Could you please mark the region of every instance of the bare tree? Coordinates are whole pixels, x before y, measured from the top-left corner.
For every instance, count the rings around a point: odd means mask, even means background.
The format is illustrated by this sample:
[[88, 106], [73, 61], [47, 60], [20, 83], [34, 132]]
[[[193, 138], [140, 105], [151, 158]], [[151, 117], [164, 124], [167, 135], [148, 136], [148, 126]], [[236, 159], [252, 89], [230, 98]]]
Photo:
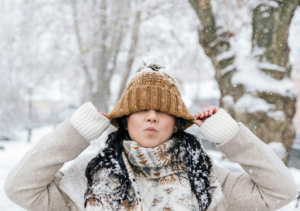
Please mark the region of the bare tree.
[[[80, 56], [81, 65], [86, 77], [86, 85], [88, 92], [84, 99], [87, 100], [91, 100], [101, 111], [106, 112], [108, 111], [108, 103], [110, 96], [110, 81], [115, 71], [117, 58], [123, 38], [124, 38], [125, 29], [129, 16], [128, 9], [129, 11], [129, 1], [118, 1], [108, 2], [107, 0], [95, 1], [89, 1], [90, 6], [90, 10], [84, 11], [78, 9], [83, 6], [78, 4], [76, 0], [72, 0], [72, 5], [74, 29]], [[86, 30], [90, 30], [92, 33], [86, 33]], [[87, 15], [90, 20], [85, 20]]]
[[122, 98], [121, 97], [126, 86], [126, 83], [128, 79], [132, 65], [134, 61], [136, 51], [136, 47], [138, 42], [138, 37], [139, 29], [141, 21], [141, 5], [143, 1], [144, 0], [136, 1], [140, 4], [138, 4], [136, 9], [134, 23], [132, 31], [131, 39], [131, 43], [130, 47], [126, 64], [126, 66], [123, 77], [122, 78], [121, 84], [118, 96], [118, 100]]

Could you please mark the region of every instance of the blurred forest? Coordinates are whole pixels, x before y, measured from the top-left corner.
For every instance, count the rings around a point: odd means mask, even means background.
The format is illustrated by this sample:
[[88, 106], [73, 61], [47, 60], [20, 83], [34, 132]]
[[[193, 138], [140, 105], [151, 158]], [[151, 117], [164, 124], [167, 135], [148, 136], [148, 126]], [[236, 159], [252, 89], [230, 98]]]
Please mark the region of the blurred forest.
[[90, 101], [101, 111], [106, 113], [112, 110], [121, 96], [126, 84], [134, 74], [142, 59], [149, 56], [157, 58], [163, 62], [168, 70], [179, 82], [184, 101], [192, 113], [213, 105], [226, 109], [237, 121], [241, 121], [255, 134], [266, 143], [275, 142], [282, 143], [286, 150], [290, 151], [294, 143], [296, 131], [300, 129], [300, 116], [297, 117], [297, 100], [300, 84], [300, 41], [297, 37], [300, 32], [300, 0], [285, 1], [281, 0], [212, 0], [110, 0], [42, 0], [38, 1], [24, 0], [1, 0], [0, 8], [0, 139], [14, 139], [14, 129], [28, 129], [29, 133], [32, 129], [43, 125], [58, 124], [68, 117], [84, 102]]

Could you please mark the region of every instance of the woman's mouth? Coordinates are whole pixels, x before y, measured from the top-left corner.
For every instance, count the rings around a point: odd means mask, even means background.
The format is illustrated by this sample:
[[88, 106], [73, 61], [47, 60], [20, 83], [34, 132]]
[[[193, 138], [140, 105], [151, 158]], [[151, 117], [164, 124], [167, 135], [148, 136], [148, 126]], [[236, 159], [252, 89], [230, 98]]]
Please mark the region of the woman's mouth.
[[149, 134], [153, 134], [157, 132], [156, 128], [152, 127], [148, 127], [148, 129], [147, 127], [145, 131]]
[[158, 131], [152, 130], [147, 130], [145, 131], [149, 134], [153, 134], [157, 132]]

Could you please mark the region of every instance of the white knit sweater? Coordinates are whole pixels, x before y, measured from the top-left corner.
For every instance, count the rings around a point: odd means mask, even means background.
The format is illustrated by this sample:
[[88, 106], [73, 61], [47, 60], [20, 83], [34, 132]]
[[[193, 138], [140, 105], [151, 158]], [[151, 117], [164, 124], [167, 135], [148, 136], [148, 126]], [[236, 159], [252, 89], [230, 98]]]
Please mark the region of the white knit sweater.
[[[237, 122], [222, 108], [220, 108], [217, 113], [208, 118], [201, 126], [199, 130], [200, 134], [202, 135], [210, 141], [220, 144], [224, 143], [229, 140], [235, 135], [239, 128]], [[100, 130], [103, 124], [107, 124], [109, 120], [98, 112], [95, 107], [92, 103], [89, 102], [82, 105], [74, 114], [70, 120], [71, 124], [78, 130], [80, 134], [90, 141], [97, 138], [103, 131]], [[154, 195], [157, 191], [158, 184], [156, 180], [152, 179], [148, 179], [135, 175], [137, 184], [141, 193], [142, 202], [143, 210], [147, 211], [150, 209], [153, 199]]]

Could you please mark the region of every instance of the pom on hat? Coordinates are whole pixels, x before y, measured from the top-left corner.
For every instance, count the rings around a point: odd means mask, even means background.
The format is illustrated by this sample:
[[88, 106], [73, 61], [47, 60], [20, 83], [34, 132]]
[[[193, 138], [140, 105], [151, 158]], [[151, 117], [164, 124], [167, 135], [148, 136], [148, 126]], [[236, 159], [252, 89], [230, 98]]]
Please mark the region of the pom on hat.
[[147, 57], [142, 59], [142, 63], [139, 67], [137, 71], [137, 72], [148, 71], [158, 71], [162, 69], [165, 69], [165, 67], [160, 61], [153, 57]]
[[166, 74], [170, 76], [172, 78], [168, 78], [169, 81], [177, 85], [179, 84], [175, 76], [174, 76], [169, 72], [166, 71], [166, 68], [161, 61], [160, 62], [157, 58], [149, 56], [142, 59], [142, 61], [134, 77], [137, 75], [141, 74], [144, 72], [154, 72], [163, 76], [163, 74]]

